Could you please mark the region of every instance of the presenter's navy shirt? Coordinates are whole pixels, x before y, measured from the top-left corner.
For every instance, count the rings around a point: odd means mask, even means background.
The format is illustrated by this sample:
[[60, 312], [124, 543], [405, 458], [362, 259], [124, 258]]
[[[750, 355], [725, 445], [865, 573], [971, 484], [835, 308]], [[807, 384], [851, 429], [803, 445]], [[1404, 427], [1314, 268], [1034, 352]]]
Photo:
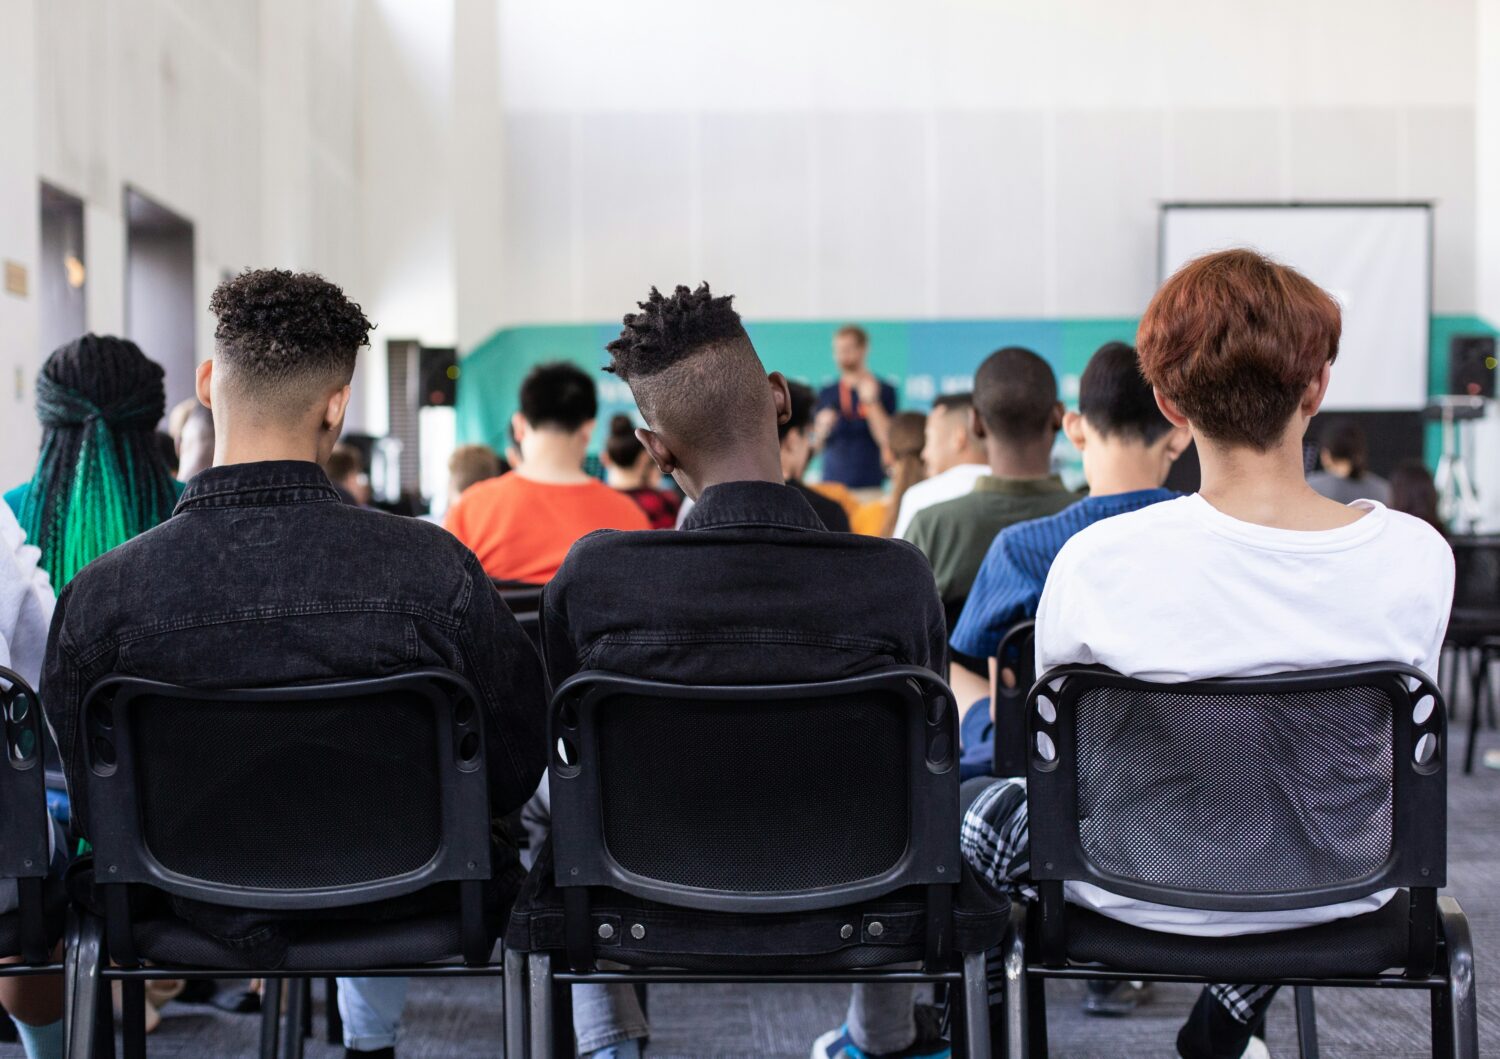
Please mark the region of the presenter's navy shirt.
[[[879, 487], [884, 479], [879, 447], [871, 433], [859, 394], [840, 380], [820, 391], [817, 403], [817, 411], [832, 407], [839, 412], [839, 420], [826, 440], [822, 460], [822, 477], [824, 481], [838, 482], [852, 489]], [[880, 384], [880, 402], [888, 414], [896, 412], [897, 396], [894, 387], [882, 380]]]

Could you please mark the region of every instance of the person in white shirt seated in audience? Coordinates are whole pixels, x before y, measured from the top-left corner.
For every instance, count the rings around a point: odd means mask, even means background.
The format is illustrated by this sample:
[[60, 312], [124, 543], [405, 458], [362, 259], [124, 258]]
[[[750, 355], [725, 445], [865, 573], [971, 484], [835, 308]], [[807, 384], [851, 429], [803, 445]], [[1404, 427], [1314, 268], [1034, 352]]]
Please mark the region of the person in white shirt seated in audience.
[[902, 497], [894, 532], [895, 537], [904, 539], [906, 531], [916, 514], [928, 507], [969, 493], [978, 479], [990, 473], [983, 442], [971, 430], [972, 393], [958, 393], [938, 397], [928, 414], [922, 456], [928, 477], [910, 487]]
[[[25, 533], [7, 504], [0, 503], [0, 666], [12, 670], [35, 689], [38, 684], [56, 599], [48, 575], [40, 566], [41, 552], [26, 542]], [[63, 986], [61, 976], [0, 978], [0, 999], [16, 1027], [28, 1059], [61, 1059], [63, 1052]], [[65, 843], [58, 827], [49, 822], [54, 871], [60, 875], [65, 863]], [[14, 911], [19, 906], [15, 881], [0, 882], [0, 914]], [[34, 811], [45, 812], [39, 804]]]
[[[1037, 612], [1037, 672], [1068, 664], [1098, 664], [1132, 677], [1163, 682], [1255, 675], [1379, 661], [1409, 663], [1435, 676], [1454, 589], [1454, 557], [1441, 535], [1422, 521], [1363, 498], [1345, 506], [1318, 495], [1303, 478], [1303, 436], [1327, 391], [1342, 324], [1337, 301], [1300, 274], [1247, 249], [1210, 254], [1185, 265], [1158, 290], [1141, 322], [1137, 342], [1141, 367], [1167, 420], [1192, 429], [1202, 464], [1201, 492], [1102, 520], [1071, 537], [1052, 565]], [[1371, 912], [1391, 900], [1392, 890], [1327, 907], [1260, 913], [1213, 912], [1153, 905], [1079, 883], [1068, 887], [1067, 899], [1137, 927], [1198, 936], [1228, 936], [1290, 929]], [[999, 780], [980, 793], [965, 816], [961, 847], [970, 864], [996, 885], [1025, 892], [1030, 853], [1024, 780]], [[1273, 987], [1225, 984], [1207, 987], [1176, 1040], [1183, 1059], [1268, 1056], [1261, 1034]]]

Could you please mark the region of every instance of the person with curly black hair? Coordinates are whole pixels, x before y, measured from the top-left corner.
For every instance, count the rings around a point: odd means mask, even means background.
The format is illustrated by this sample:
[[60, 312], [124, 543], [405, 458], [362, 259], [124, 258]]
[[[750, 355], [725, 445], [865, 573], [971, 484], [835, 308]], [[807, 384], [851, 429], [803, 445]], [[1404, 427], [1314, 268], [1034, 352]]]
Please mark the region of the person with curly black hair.
[[[646, 425], [635, 432], [655, 463], [697, 502], [677, 532], [598, 532], [579, 540], [544, 593], [541, 626], [546, 664], [555, 687], [583, 668], [609, 670], [647, 679], [688, 684], [750, 684], [832, 680], [895, 664], [941, 670], [946, 652], [943, 616], [931, 570], [918, 550], [903, 542], [827, 531], [802, 493], [785, 483], [778, 427], [793, 414], [787, 380], [777, 371], [768, 374], [729, 296], [714, 295], [706, 284], [665, 294], [653, 289], [608, 347], [611, 371], [629, 385]], [[847, 1025], [820, 1042], [818, 1056], [854, 1055], [946, 1055], [931, 1026], [918, 1030], [909, 988], [861, 990]], [[581, 1053], [610, 1048], [620, 1057], [635, 1056], [647, 1026], [630, 989], [575, 993], [575, 1031]], [[545, 827], [546, 784], [525, 814], [536, 839]], [[810, 745], [787, 769], [814, 772], [826, 765]], [[839, 797], [836, 776], [829, 797]]]
[[[207, 689], [302, 684], [383, 676], [430, 666], [460, 672], [475, 686], [484, 710], [491, 814], [498, 820], [521, 806], [535, 788], [545, 765], [545, 690], [536, 652], [471, 552], [438, 526], [345, 504], [322, 469], [342, 430], [356, 358], [372, 327], [360, 308], [334, 284], [314, 274], [258, 269], [226, 281], [214, 291], [210, 306], [218, 318], [214, 357], [198, 368], [197, 397], [213, 412], [215, 463], [192, 478], [172, 518], [108, 553], [78, 574], [61, 594], [42, 676], [42, 699], [63, 756], [76, 828], [87, 838], [92, 827], [80, 717], [84, 692], [105, 675], [122, 674]], [[200, 836], [205, 848], [225, 856], [274, 858], [278, 838], [223, 819], [235, 807], [298, 799], [325, 775], [361, 805], [376, 784], [402, 782], [377, 770], [420, 768], [420, 762], [391, 757], [376, 715], [350, 710], [327, 741], [302, 748], [310, 777], [291, 789], [266, 790], [265, 776], [288, 768], [273, 749], [240, 748], [237, 767], [211, 775], [171, 826]], [[204, 945], [221, 947], [225, 959], [275, 966], [290, 944], [342, 917], [361, 920], [452, 911], [457, 895], [448, 887], [432, 887], [387, 906], [327, 911], [314, 920], [179, 901], [142, 907], [139, 915], [195, 930]], [[348, 1055], [393, 1057], [406, 986], [404, 979], [342, 979], [339, 996]], [[515, 851], [497, 848], [492, 857], [495, 931], [523, 876]]]

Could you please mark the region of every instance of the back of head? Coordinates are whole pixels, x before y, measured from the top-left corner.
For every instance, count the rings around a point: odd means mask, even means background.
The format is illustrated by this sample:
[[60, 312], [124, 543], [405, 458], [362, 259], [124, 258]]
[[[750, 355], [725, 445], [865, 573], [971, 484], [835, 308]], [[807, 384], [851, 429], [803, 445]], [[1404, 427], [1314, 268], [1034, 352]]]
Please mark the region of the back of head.
[[1333, 459], [1347, 464], [1349, 468], [1348, 478], [1358, 480], [1368, 472], [1368, 448], [1365, 432], [1358, 423], [1349, 418], [1336, 421], [1325, 430], [1321, 439], [1320, 449]]
[[789, 405], [789, 415], [785, 422], [778, 424], [778, 437], [783, 439], [793, 431], [807, 432], [813, 421], [817, 396], [811, 387], [802, 382], [788, 381]]
[[988, 434], [1010, 445], [1031, 444], [1045, 438], [1049, 444], [1058, 427], [1056, 410], [1058, 401], [1056, 377], [1046, 361], [1030, 349], [1012, 346], [1000, 349], [985, 359], [976, 373], [972, 401]]
[[926, 414], [914, 411], [897, 412], [892, 418], [888, 429], [887, 442], [892, 460], [896, 462], [915, 460], [919, 463], [925, 439]]
[[638, 303], [639, 312], [625, 315], [621, 335], [607, 346], [614, 359], [607, 369], [628, 383], [649, 428], [661, 436], [681, 460], [725, 454], [746, 445], [766, 443], [774, 450], [776, 409], [764, 368], [732, 304], [732, 296], [714, 296], [705, 282], [695, 290], [679, 285], [669, 297], [653, 288], [646, 301]]
[[165, 409], [163, 370], [129, 340], [88, 334], [56, 350], [43, 366], [36, 383], [37, 413], [44, 431], [40, 456], [19, 520], [32, 544], [42, 550], [41, 564], [59, 588], [96, 557], [169, 517], [177, 498], [169, 467], [156, 443], [155, 428]]
[[339, 443], [334, 446], [325, 464], [324, 468], [329, 480], [336, 484], [344, 484], [354, 477], [364, 472], [363, 458], [359, 450], [354, 446], [344, 443]]
[[1337, 355], [1342, 316], [1336, 300], [1298, 272], [1248, 249], [1211, 253], [1187, 263], [1163, 284], [1150, 303], [1139, 325], [1137, 345], [1145, 378], [1179, 408], [1203, 438], [1224, 444], [1266, 451], [1279, 442], [1308, 387]]
[[1151, 388], [1141, 373], [1136, 350], [1128, 344], [1116, 341], [1101, 346], [1091, 358], [1080, 379], [1079, 410], [1092, 429], [1104, 436], [1151, 445], [1171, 430], [1171, 424], [1160, 411]]
[[253, 412], [259, 421], [291, 427], [302, 423], [323, 407], [328, 395], [351, 382], [358, 350], [367, 343], [371, 325], [358, 304], [351, 302], [340, 288], [317, 274], [266, 269], [245, 271], [217, 286], [209, 305], [218, 320], [214, 372], [220, 391], [233, 403]]
[[457, 447], [450, 455], [447, 466], [449, 471], [451, 492], [456, 496], [478, 482], [499, 476], [502, 472], [502, 461], [492, 449], [483, 444], [470, 444]]
[[613, 467], [625, 470], [635, 466], [645, 451], [644, 446], [636, 436], [634, 422], [629, 415], [617, 414], [611, 420], [609, 434], [605, 444], [605, 453]]
[[1439, 497], [1433, 477], [1421, 460], [1406, 460], [1396, 467], [1390, 478], [1390, 508], [1419, 518], [1446, 535], [1446, 530], [1439, 512]]
[[588, 374], [571, 362], [554, 362], [538, 365], [530, 371], [521, 384], [519, 398], [521, 416], [534, 429], [573, 433], [594, 420], [598, 410], [596, 388]]

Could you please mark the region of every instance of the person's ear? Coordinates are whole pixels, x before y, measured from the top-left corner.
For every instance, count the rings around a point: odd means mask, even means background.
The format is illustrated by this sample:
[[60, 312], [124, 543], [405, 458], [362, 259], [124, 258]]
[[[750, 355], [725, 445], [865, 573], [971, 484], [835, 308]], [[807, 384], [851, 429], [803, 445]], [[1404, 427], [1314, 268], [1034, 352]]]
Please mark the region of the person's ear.
[[511, 432], [515, 440], [516, 445], [519, 449], [520, 445], [530, 428], [528, 422], [520, 412], [513, 413], [511, 421]]
[[1062, 429], [1068, 439], [1080, 453], [1084, 451], [1086, 444], [1086, 435], [1084, 429], [1084, 418], [1079, 412], [1068, 411], [1063, 414]]
[[1164, 417], [1175, 427], [1189, 427], [1189, 421], [1174, 402], [1159, 389], [1153, 389], [1154, 396], [1158, 407]]
[[987, 437], [987, 432], [982, 418], [977, 408], [971, 407], [969, 410], [969, 431], [975, 438], [982, 441]]
[[351, 392], [350, 384], [346, 384], [330, 395], [325, 407], [322, 426], [325, 431], [337, 436], [341, 434]]
[[1055, 403], [1052, 413], [1051, 432], [1054, 434], [1063, 427], [1064, 418], [1066, 414], [1066, 409], [1063, 403], [1059, 401]]
[[776, 422], [779, 428], [791, 419], [791, 401], [788, 382], [783, 374], [778, 371], [768, 374], [768, 381], [772, 391], [773, 404], [776, 412]]
[[653, 430], [642, 427], [635, 430], [635, 435], [659, 470], [665, 475], [672, 475], [677, 468], [678, 464], [675, 456], [663, 439]]
[[195, 375], [195, 392], [198, 400], [205, 407], [212, 410], [212, 381], [214, 361], [211, 357], [198, 364]]
[[1308, 385], [1301, 400], [1300, 407], [1301, 413], [1305, 418], [1310, 419], [1317, 414], [1326, 396], [1331, 379], [1331, 361], [1324, 364], [1320, 372]]

